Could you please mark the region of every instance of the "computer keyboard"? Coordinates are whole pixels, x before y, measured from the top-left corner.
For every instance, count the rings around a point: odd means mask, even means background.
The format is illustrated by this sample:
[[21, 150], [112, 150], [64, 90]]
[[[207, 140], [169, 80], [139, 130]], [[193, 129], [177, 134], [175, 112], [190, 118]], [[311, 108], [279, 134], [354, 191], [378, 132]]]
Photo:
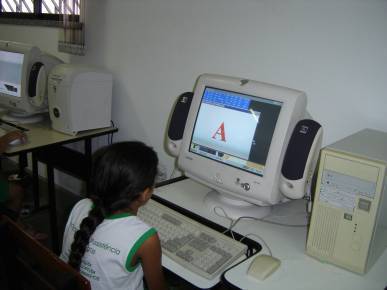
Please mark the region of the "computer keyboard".
[[146, 205], [139, 209], [137, 216], [145, 222], [155, 228], [158, 232], [162, 248], [162, 253], [177, 263], [195, 273], [207, 279], [211, 280], [221, 273], [234, 261], [246, 253], [247, 246], [226, 236], [175, 211], [153, 200], [149, 200]]

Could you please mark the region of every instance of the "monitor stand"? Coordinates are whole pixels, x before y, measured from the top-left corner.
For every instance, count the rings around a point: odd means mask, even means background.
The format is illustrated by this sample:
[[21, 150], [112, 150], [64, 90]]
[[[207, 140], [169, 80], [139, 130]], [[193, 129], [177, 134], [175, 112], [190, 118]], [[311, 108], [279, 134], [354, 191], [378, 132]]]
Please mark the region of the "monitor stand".
[[233, 197], [227, 194], [221, 193], [217, 191], [213, 190], [206, 194], [204, 199], [204, 203], [209, 209], [211, 211], [220, 216], [225, 216], [234, 220], [238, 218], [244, 216], [253, 217], [258, 219], [262, 219], [270, 215], [272, 207], [270, 206], [261, 206], [250, 203]]
[[8, 113], [4, 115], [0, 118], [4, 121], [5, 121], [17, 124], [29, 124], [42, 122], [44, 120], [44, 116], [42, 113], [36, 114], [28, 114], [12, 112], [6, 112]]

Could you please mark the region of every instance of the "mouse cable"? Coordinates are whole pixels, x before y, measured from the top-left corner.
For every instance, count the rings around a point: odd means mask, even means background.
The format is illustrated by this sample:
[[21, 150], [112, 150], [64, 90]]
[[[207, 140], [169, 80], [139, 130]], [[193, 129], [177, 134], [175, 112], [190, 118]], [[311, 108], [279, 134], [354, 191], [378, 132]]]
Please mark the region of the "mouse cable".
[[[231, 237], [235, 240], [236, 240], [233, 233], [234, 231], [232, 230], [239, 221], [243, 218], [251, 218], [249, 217], [241, 217], [235, 220], [228, 216], [226, 211], [221, 207], [214, 207], [214, 211], [217, 215], [225, 218], [229, 220], [230, 221], [230, 225], [227, 230], [226, 230], [223, 232], [224, 234], [228, 232], [230, 233]], [[267, 249], [270, 254], [270, 256], [272, 256], [272, 252], [270, 248], [262, 237], [257, 234], [251, 233], [245, 235], [238, 241], [241, 242], [248, 236], [253, 236], [259, 239], [262, 243]], [[224, 215], [220, 215], [216, 210], [221, 210]]]
[[[226, 277], [226, 275], [227, 273], [240, 265], [250, 259], [252, 259], [253, 256], [249, 256], [244, 259], [231, 266], [223, 271], [223, 272], [220, 279], [227, 289], [242, 289], [238, 287], [231, 282], [228, 281]], [[385, 290], [387, 290], [386, 288]]]
[[263, 238], [257, 234], [253, 233], [250, 233], [245, 235], [239, 240], [241, 242], [246, 238], [250, 236], [252, 236], [259, 239], [260, 243], [261, 241], [264, 246], [265, 246], [268, 251], [270, 256], [274, 256], [272, 254], [272, 252], [270, 248]]
[[231, 228], [231, 229], [235, 227], [242, 219], [250, 219], [256, 221], [258, 221], [270, 224], [287, 227], [296, 228], [301, 228], [306, 227], [309, 225], [307, 224], [290, 224], [278, 222], [268, 220], [264, 218], [257, 218], [249, 216], [242, 216], [235, 220]]
[[[288, 227], [306, 227], [309, 225], [307, 224], [289, 224], [272, 221], [268, 220], [264, 218], [257, 218], [249, 216], [243, 216], [239, 217], [236, 219], [232, 219], [227, 213], [225, 209], [220, 206], [216, 206], [213, 210], [216, 215], [220, 217], [225, 218], [230, 221], [230, 225], [228, 228], [224, 233], [228, 232], [229, 230], [232, 235], [232, 229], [238, 224], [240, 220], [245, 219], [251, 219], [253, 220], [271, 224]], [[221, 213], [218, 212], [221, 211]]]
[[[233, 233], [232, 229], [234, 221], [235, 220], [230, 217], [229, 217], [227, 213], [223, 208], [219, 206], [215, 206], [213, 209], [213, 210], [215, 214], [216, 215], [220, 217], [225, 218], [228, 220], [229, 220], [230, 224], [228, 228], [224, 231], [222, 233], [224, 234], [228, 232], [230, 232], [232, 239], [236, 240]], [[221, 215], [218, 211], [220, 210], [222, 213]]]
[[[230, 222], [230, 226], [224, 231], [221, 233], [225, 234], [229, 232], [232, 238], [232, 239], [237, 240], [234, 235], [234, 231], [232, 229], [239, 220], [235, 220], [228, 216], [226, 211], [221, 207], [214, 207], [213, 211], [214, 209], [215, 214], [221, 217], [228, 219]], [[250, 233], [246, 235], [243, 235], [239, 242], [241, 242], [247, 237], [252, 235], [258, 238], [264, 245], [268, 250], [272, 257], [272, 253], [270, 248], [264, 240], [263, 238], [256, 234]], [[246, 257], [250, 257], [258, 252], [253, 249], [249, 250], [249, 248], [246, 253]], [[220, 210], [223, 214], [218, 213], [217, 210]]]
[[[168, 179], [170, 179], [174, 178], [174, 176], [177, 171], [176, 164], [173, 168], [173, 169]], [[181, 177], [181, 174], [180, 175]]]

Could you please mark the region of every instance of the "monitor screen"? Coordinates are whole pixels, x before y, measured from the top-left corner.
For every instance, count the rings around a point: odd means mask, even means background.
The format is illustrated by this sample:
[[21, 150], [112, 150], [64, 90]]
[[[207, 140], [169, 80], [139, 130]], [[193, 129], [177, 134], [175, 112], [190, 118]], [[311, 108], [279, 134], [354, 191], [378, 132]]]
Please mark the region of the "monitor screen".
[[212, 87], [205, 87], [202, 97], [193, 132], [189, 151], [194, 153], [227, 165], [235, 167], [260, 176], [264, 176], [264, 171], [270, 146], [280, 111], [283, 103], [282, 102]]
[[21, 97], [21, 92], [22, 72], [23, 66], [24, 54], [6, 51], [0, 51], [0, 91], [9, 95], [17, 97]]

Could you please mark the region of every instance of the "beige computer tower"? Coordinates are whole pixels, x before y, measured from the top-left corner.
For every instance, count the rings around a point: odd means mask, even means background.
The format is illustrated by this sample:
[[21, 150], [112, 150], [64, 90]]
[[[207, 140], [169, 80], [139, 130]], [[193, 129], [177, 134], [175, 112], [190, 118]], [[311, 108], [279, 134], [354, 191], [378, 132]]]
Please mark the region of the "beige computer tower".
[[365, 274], [383, 252], [387, 244], [387, 208], [386, 185], [387, 147], [387, 133], [369, 129], [365, 129], [322, 149], [313, 208], [307, 243], [307, 254], [325, 262], [331, 263], [357, 273]]

